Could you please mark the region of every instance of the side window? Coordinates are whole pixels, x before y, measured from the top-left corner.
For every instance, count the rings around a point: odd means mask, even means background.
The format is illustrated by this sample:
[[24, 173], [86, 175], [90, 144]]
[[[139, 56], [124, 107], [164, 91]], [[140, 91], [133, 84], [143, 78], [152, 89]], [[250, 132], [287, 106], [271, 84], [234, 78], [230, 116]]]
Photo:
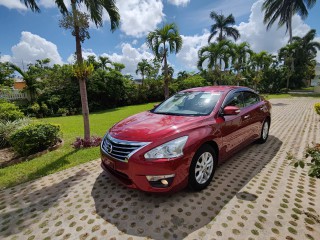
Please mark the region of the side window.
[[231, 96], [230, 95], [227, 99], [224, 105], [225, 106], [235, 106], [241, 108], [245, 105], [243, 105], [243, 100], [242, 93], [240, 92], [235, 92], [237, 93], [233, 93]]
[[259, 102], [260, 101], [260, 97], [256, 94], [252, 92], [243, 92], [244, 105], [245, 107], [253, 105]]

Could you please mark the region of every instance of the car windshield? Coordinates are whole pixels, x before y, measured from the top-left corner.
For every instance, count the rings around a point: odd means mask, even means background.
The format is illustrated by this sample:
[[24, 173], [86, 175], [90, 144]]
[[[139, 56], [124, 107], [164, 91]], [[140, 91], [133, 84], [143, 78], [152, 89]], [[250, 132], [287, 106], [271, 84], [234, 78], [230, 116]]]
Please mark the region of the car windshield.
[[152, 111], [154, 113], [172, 115], [200, 116], [207, 115], [211, 113], [219, 99], [221, 95], [219, 92], [197, 92], [192, 91], [188, 92], [181, 92], [174, 95], [168, 99]]

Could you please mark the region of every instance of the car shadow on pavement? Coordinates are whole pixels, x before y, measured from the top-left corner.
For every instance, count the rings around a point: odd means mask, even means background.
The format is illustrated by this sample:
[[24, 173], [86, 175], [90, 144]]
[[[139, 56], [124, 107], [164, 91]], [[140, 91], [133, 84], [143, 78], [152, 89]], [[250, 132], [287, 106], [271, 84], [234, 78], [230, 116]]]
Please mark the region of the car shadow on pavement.
[[[85, 177], [89, 175], [87, 171], [82, 169], [54, 184], [48, 186], [44, 183], [38, 183], [39, 181], [25, 183], [23, 187], [20, 185], [17, 186], [17, 191], [15, 187], [2, 191], [0, 197], [2, 200], [6, 196], [10, 196], [1, 206], [2, 213], [0, 213], [0, 220], [3, 221], [0, 228], [0, 240], [3, 236], [5, 238], [24, 231], [31, 231], [29, 227], [37, 222], [38, 216], [48, 211], [49, 208], [56, 208], [57, 220], [65, 210], [58, 207], [57, 201], [63, 196], [66, 197], [70, 188], [82, 181]], [[47, 220], [41, 228], [49, 230], [49, 224]], [[46, 181], [50, 182], [50, 176]]]
[[145, 237], [156, 239], [181, 239], [212, 221], [221, 210], [234, 196], [249, 201], [253, 201], [260, 196], [245, 192], [241, 192], [242, 188], [272, 160], [280, 149], [282, 142], [277, 138], [270, 135], [268, 140], [264, 145], [252, 144], [236, 154], [236, 155], [219, 166], [211, 183], [206, 189], [199, 192], [193, 192], [186, 189], [176, 193], [169, 195], [150, 194], [127, 188], [121, 185], [107, 173], [103, 172], [99, 175], [94, 184], [91, 194], [94, 200], [95, 204], [96, 213], [105, 220], [117, 227], [120, 231], [134, 236]]

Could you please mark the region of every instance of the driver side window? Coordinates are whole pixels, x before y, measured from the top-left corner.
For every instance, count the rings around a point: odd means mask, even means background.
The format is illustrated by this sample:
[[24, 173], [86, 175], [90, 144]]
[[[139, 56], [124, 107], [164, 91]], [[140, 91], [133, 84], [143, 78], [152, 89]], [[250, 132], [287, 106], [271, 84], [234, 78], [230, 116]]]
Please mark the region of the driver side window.
[[243, 96], [241, 92], [237, 92], [232, 94], [227, 98], [227, 100], [224, 105], [224, 107], [229, 106], [235, 106], [241, 108], [245, 107], [244, 106], [243, 101]]

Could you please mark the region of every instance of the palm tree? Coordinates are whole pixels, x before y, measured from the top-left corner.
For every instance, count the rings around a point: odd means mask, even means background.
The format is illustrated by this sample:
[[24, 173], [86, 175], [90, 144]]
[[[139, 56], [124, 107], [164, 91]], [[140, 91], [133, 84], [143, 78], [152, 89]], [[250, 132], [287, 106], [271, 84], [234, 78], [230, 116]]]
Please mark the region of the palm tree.
[[299, 47], [300, 51], [301, 54], [299, 54], [300, 58], [303, 57], [304, 57], [305, 61], [307, 61], [316, 57], [318, 49], [319, 51], [320, 49], [320, 43], [317, 41], [313, 41], [316, 36], [316, 30], [312, 29], [303, 37], [293, 37], [293, 42], [297, 42]]
[[264, 23], [267, 24], [267, 29], [270, 29], [273, 24], [279, 19], [278, 26], [280, 27], [286, 24], [286, 28], [289, 33], [289, 43], [293, 42], [292, 41], [292, 18], [294, 14], [298, 13], [304, 20], [308, 15], [308, 9], [312, 8], [316, 2], [316, 0], [265, 0], [262, 7], [262, 10], [265, 11], [264, 19]]
[[173, 23], [167, 24], [161, 28], [149, 33], [147, 37], [147, 43], [148, 47], [152, 50], [155, 55], [160, 61], [164, 63], [163, 70], [164, 68], [164, 95], [166, 100], [169, 96], [169, 74], [168, 63], [167, 58], [169, 53], [177, 53], [181, 50], [182, 46], [182, 38], [179, 33], [177, 26]]
[[189, 77], [191, 75], [186, 71], [182, 71], [178, 72], [177, 76], [179, 80], [183, 80]]
[[37, 71], [36, 67], [32, 65], [29, 65], [28, 71], [24, 71], [19, 67], [17, 65], [13, 64], [10, 63], [9, 65], [11, 69], [17, 72], [21, 75], [23, 79], [26, 84], [26, 86], [25, 91], [26, 89], [29, 93], [30, 95], [30, 101], [33, 103], [36, 99], [39, 91], [37, 79], [38, 78], [38, 74], [35, 74]]
[[222, 64], [222, 60], [224, 60], [225, 66], [225, 68], [228, 67], [230, 54], [230, 41], [227, 40], [223, 40], [217, 43], [211, 43], [207, 46], [202, 47], [199, 51], [198, 54], [199, 59], [197, 64], [199, 69], [199, 70], [203, 70], [203, 64], [206, 60], [207, 64], [207, 67], [209, 72], [213, 71], [219, 75], [221, 80], [222, 75], [221, 74]]
[[107, 66], [106, 66], [109, 62], [110, 64], [112, 63], [110, 59], [107, 57], [99, 56], [99, 60], [100, 64], [99, 64], [102, 69], [105, 70], [107, 69]]
[[[81, 26], [79, 26], [80, 22], [78, 16], [82, 15], [76, 10], [80, 3], [83, 3], [88, 11], [89, 16], [94, 23], [98, 27], [103, 25], [103, 11], [106, 10], [110, 18], [111, 30], [112, 31], [116, 30], [119, 26], [120, 22], [120, 16], [117, 8], [115, 4], [115, 0], [71, 0], [71, 8], [73, 19], [73, 28], [72, 32], [75, 37], [76, 45], [76, 52], [77, 62], [76, 60], [78, 66], [84, 66], [83, 62], [82, 49], [81, 42], [85, 41], [81, 36], [82, 32]], [[84, 123], [84, 137], [85, 141], [89, 141], [90, 139], [89, 109], [88, 105], [86, 85], [86, 81], [85, 77], [78, 77], [81, 99], [82, 107], [82, 111]], [[65, 4], [64, 0], [54, 0], [58, 8], [63, 15], [68, 15], [70, 14]], [[23, 0], [26, 6], [30, 8], [33, 11], [39, 12], [40, 10], [37, 4], [37, 0]]]
[[[312, 67], [314, 64], [314, 60], [317, 55], [317, 51], [320, 50], [320, 43], [313, 40], [316, 36], [316, 32], [313, 28], [303, 37], [293, 37], [292, 42], [279, 50], [279, 59], [284, 62], [285, 66], [294, 65], [295, 72], [300, 71], [305, 72], [308, 67]], [[293, 76], [293, 72], [288, 75], [287, 82], [287, 88], [289, 88], [289, 79]]]
[[258, 53], [253, 52], [250, 56], [250, 60], [252, 69], [256, 71], [264, 70], [270, 67], [273, 62], [274, 62], [275, 58], [275, 56], [265, 51], [262, 51]]
[[219, 35], [217, 39], [219, 41], [225, 40], [227, 36], [228, 37], [232, 37], [235, 41], [236, 40], [240, 37], [240, 34], [238, 30], [230, 25], [234, 25], [235, 24], [235, 20], [232, 14], [231, 14], [227, 17], [226, 18], [223, 14], [219, 14], [214, 11], [213, 10], [210, 14], [210, 18], [216, 22], [212, 26], [211, 24], [211, 29], [210, 31], [211, 33], [208, 39], [209, 43], [213, 37], [217, 34], [219, 34]]
[[142, 83], [143, 85], [145, 75], [146, 75], [150, 74], [151, 69], [151, 65], [148, 63], [147, 59], [142, 59], [142, 61], [137, 64], [136, 74], [140, 73], [142, 77]]
[[252, 49], [251, 51], [250, 46], [247, 42], [244, 42], [240, 44], [233, 44], [232, 47], [232, 53], [233, 51], [232, 58], [233, 58], [232, 61], [233, 69], [236, 73], [236, 81], [238, 84], [239, 86], [239, 82], [243, 79], [243, 73], [247, 66], [247, 63], [248, 59], [252, 53]]
[[254, 72], [254, 76], [252, 80], [253, 80], [254, 84], [254, 89], [257, 90], [257, 85], [262, 79], [263, 75], [263, 71], [268, 69], [274, 61], [275, 56], [265, 51], [262, 51], [258, 53], [252, 52], [250, 56], [250, 66], [251, 68]]

